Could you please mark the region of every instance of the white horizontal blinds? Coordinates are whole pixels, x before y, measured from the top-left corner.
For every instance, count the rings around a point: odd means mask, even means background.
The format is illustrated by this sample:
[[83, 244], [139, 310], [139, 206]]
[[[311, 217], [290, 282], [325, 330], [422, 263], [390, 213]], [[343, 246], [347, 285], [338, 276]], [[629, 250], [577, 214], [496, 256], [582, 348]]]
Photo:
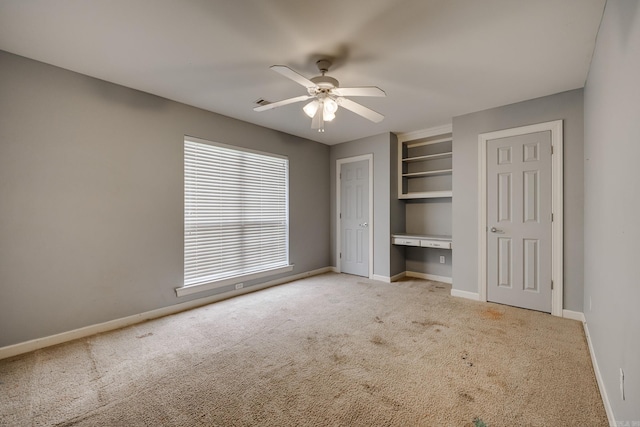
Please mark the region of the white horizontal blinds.
[[204, 283], [281, 267], [288, 265], [288, 159], [185, 139], [185, 286]]

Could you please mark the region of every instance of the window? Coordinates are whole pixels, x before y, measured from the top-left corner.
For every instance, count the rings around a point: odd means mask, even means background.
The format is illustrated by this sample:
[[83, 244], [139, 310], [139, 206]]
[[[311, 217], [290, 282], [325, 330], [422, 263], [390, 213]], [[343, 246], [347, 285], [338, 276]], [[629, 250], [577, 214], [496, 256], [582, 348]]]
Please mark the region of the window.
[[220, 287], [239, 282], [291, 270], [288, 255], [288, 158], [219, 144], [185, 136], [184, 145], [184, 210], [184, 286], [177, 289], [178, 296]]

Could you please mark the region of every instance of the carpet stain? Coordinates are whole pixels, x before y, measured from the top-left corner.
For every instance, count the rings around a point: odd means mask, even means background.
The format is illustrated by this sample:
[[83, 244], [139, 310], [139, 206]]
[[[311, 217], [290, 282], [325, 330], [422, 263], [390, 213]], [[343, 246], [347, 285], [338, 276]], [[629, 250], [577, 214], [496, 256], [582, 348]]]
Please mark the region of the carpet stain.
[[377, 345], [386, 345], [387, 343], [383, 338], [378, 335], [374, 335], [371, 339], [370, 342]]
[[382, 396], [381, 401], [395, 411], [400, 411], [398, 410], [402, 409], [402, 405], [397, 401], [387, 396]]
[[343, 355], [335, 354], [335, 352], [332, 356], [333, 361], [338, 364], [342, 364], [346, 363], [347, 359], [347, 357]]
[[463, 400], [467, 402], [474, 402], [475, 400], [475, 398], [467, 393], [465, 392], [458, 392], [458, 396]]
[[365, 392], [366, 392], [370, 395], [373, 396], [373, 394], [377, 391], [377, 387], [375, 385], [371, 385], [367, 383], [363, 383], [362, 386]]
[[374, 319], [376, 323], [384, 323], [383, 320], [381, 320], [377, 315]]
[[138, 336], [136, 336], [136, 338], [141, 339], [141, 338], [145, 338], [153, 335], [152, 331], [151, 333], [150, 331], [149, 333]]
[[412, 324], [416, 324], [425, 327], [437, 326], [448, 327], [448, 325], [442, 323], [437, 321], [427, 320], [423, 321], [412, 321]]
[[501, 319], [504, 315], [505, 314], [501, 312], [492, 308], [488, 308], [481, 313], [482, 317], [487, 318], [493, 320], [497, 320]]
[[461, 357], [466, 363], [467, 366], [469, 367], [473, 367], [473, 362], [469, 361], [468, 359], [469, 357], [467, 352], [464, 352]]

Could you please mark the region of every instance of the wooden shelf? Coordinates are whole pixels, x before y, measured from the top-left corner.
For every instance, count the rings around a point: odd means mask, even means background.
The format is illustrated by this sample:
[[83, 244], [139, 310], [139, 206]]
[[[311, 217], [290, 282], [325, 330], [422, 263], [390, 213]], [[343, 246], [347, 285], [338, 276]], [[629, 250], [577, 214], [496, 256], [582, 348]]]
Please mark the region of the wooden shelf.
[[402, 161], [407, 163], [423, 161], [429, 160], [433, 160], [452, 157], [452, 152], [445, 152], [443, 153], [434, 154], [401, 159], [403, 160]]
[[399, 199], [409, 199], [432, 198], [452, 198], [452, 191], [431, 191], [429, 192], [419, 192], [403, 194], [399, 196]]
[[414, 148], [426, 145], [437, 143], [452, 141], [450, 137], [443, 137], [445, 138], [432, 139], [428, 141], [424, 141], [411, 143], [407, 143], [407, 148]]
[[445, 169], [443, 170], [424, 171], [420, 172], [408, 173], [402, 174], [403, 177], [408, 178], [416, 178], [428, 176], [443, 175], [450, 174], [452, 173], [452, 169]]

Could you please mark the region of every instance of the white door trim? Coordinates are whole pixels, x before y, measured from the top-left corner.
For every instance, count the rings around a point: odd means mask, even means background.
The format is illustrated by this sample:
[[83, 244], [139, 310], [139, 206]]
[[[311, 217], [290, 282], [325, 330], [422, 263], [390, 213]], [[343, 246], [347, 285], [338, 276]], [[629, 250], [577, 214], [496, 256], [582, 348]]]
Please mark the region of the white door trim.
[[549, 122], [485, 133], [479, 135], [478, 166], [479, 199], [478, 224], [478, 279], [479, 301], [487, 301], [487, 196], [487, 142], [490, 140], [544, 131], [551, 131], [552, 155], [552, 213], [553, 217], [552, 228], [552, 280], [553, 281], [551, 315], [563, 317], [563, 120]]
[[340, 176], [342, 165], [348, 163], [356, 162], [364, 160], [368, 160], [369, 169], [368, 184], [369, 202], [368, 223], [369, 251], [368, 256], [369, 258], [368, 263], [369, 267], [368, 276], [371, 280], [373, 277], [373, 231], [374, 227], [373, 206], [373, 153], [336, 160], [336, 254], [337, 272], [341, 272], [341, 261], [340, 257], [341, 249], [341, 221], [340, 217], [341, 207], [341, 193]]

